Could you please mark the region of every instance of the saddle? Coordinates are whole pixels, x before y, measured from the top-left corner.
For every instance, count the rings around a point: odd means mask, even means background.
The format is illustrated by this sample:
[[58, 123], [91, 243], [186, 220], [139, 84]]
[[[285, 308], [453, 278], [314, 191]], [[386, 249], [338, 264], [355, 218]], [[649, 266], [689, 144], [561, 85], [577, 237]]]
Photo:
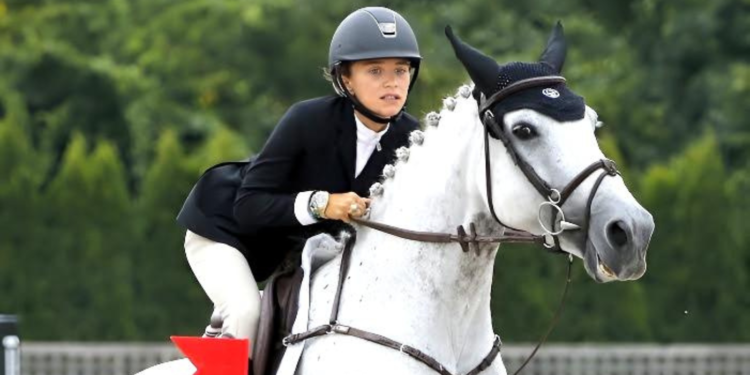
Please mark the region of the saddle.
[[[299, 292], [304, 273], [301, 267], [285, 267], [284, 269], [273, 274], [268, 280], [262, 294], [260, 319], [255, 342], [251, 343], [252, 353], [250, 365], [248, 369], [248, 375], [274, 375], [277, 371], [287, 348], [282, 343], [282, 339], [291, 333], [298, 308]], [[219, 312], [215, 310], [203, 336], [205, 338], [232, 337], [222, 333], [223, 320]]]
[[293, 325], [297, 314], [300, 288], [304, 273], [301, 267], [291, 267], [273, 275], [266, 284], [261, 301], [261, 315], [256, 340], [252, 345], [252, 359], [250, 369], [250, 375], [272, 375], [276, 373], [287, 348], [282, 343], [282, 339], [291, 334]]

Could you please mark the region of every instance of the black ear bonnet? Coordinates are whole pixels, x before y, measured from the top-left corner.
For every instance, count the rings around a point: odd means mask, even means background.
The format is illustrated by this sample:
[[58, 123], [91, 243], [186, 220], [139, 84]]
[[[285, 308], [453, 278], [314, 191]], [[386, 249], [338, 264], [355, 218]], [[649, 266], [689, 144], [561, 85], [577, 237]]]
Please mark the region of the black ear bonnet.
[[[558, 23], [553, 30], [545, 50], [540, 57], [540, 61], [535, 63], [515, 62], [499, 65], [491, 58], [462, 41], [454, 35], [450, 27], [446, 27], [446, 34], [454, 49], [456, 56], [463, 64], [475, 84], [474, 96], [481, 106], [483, 102], [504, 89], [514, 84], [531, 78], [559, 76], [565, 60], [566, 45], [562, 30], [562, 26]], [[532, 87], [516, 92], [493, 104], [490, 109], [496, 119], [501, 120], [506, 113], [520, 109], [531, 109], [561, 122], [574, 121], [582, 118], [585, 114], [585, 104], [582, 97], [569, 90], [565, 83], [559, 83]], [[500, 129], [489, 129], [494, 133]], [[497, 134], [491, 134], [496, 139]]]

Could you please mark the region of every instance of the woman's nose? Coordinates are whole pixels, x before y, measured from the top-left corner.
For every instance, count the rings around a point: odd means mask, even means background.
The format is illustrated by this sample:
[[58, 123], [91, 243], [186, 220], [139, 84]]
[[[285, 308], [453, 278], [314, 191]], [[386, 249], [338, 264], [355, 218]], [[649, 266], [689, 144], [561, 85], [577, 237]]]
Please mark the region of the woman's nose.
[[392, 74], [386, 74], [385, 82], [384, 83], [386, 87], [397, 87], [398, 85], [398, 78], [396, 74], [394, 73], [390, 73]]

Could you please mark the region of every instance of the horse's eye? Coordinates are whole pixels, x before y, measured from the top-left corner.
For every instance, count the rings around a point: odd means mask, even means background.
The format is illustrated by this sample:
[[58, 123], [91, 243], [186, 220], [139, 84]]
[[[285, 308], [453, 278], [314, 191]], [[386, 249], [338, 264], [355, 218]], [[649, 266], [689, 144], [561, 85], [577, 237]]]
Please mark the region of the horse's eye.
[[517, 137], [522, 140], [528, 140], [538, 135], [534, 127], [529, 124], [525, 123], [519, 123], [512, 128], [512, 133]]

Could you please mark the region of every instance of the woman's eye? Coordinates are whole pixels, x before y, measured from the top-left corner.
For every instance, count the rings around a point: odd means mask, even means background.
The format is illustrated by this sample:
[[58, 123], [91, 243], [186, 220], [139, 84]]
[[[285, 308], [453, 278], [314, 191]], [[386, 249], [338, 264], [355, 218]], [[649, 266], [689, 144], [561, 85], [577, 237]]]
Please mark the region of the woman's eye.
[[408, 70], [404, 69], [397, 69], [396, 72], [397, 75], [401, 76], [408, 73]]
[[377, 68], [374, 68], [369, 70], [370, 74], [377, 75], [379, 75], [381, 73], [381, 69]]
[[522, 140], [526, 140], [536, 137], [537, 133], [534, 127], [530, 125], [525, 123], [521, 123], [514, 126], [512, 132], [515, 136]]

